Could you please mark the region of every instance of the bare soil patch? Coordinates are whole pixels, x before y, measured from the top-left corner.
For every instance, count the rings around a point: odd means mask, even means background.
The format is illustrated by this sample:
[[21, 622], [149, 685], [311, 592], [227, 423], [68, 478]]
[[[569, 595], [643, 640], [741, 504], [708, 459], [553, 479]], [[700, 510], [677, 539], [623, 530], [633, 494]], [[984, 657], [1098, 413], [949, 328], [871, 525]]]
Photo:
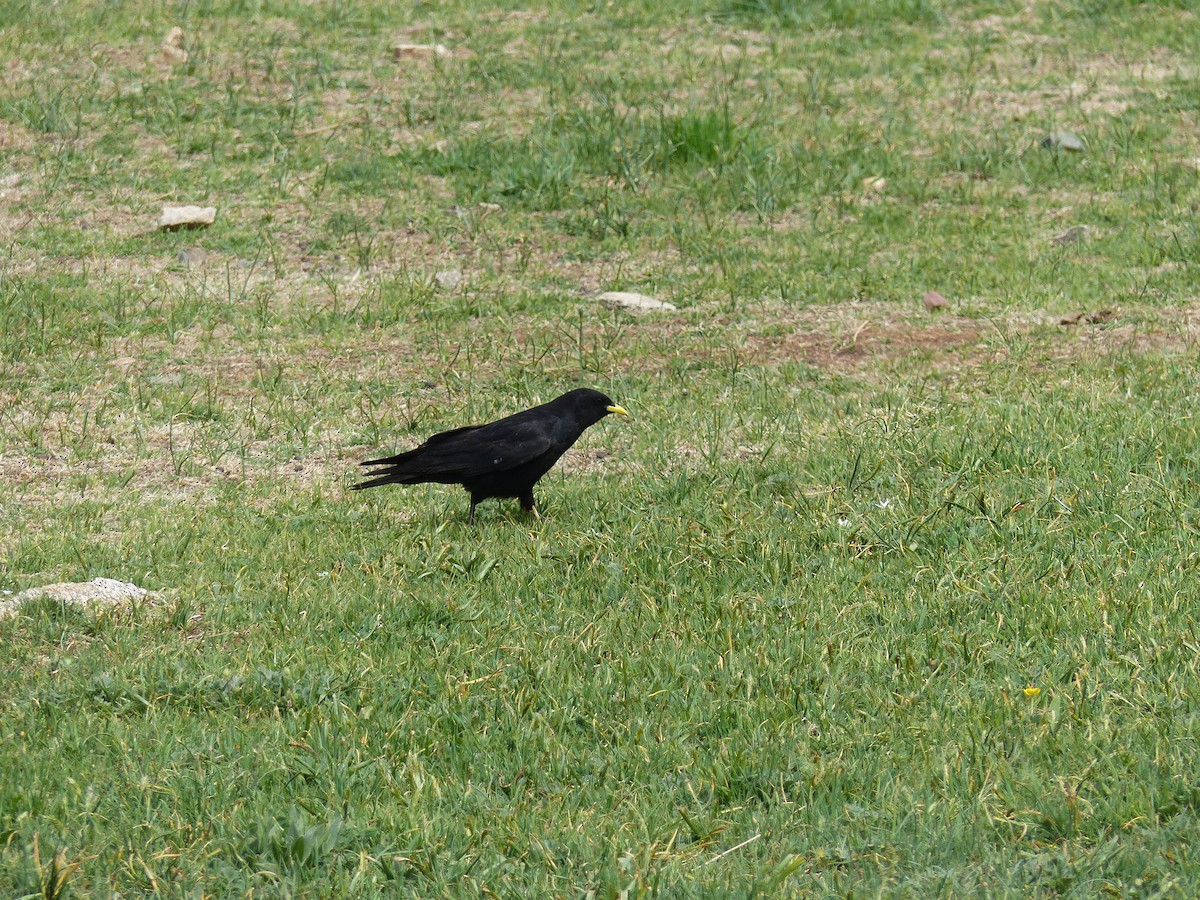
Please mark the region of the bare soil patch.
[[819, 368], [837, 371], [858, 371], [868, 366], [909, 356], [923, 355], [937, 360], [968, 346], [991, 358], [980, 342], [979, 325], [972, 320], [954, 318], [933, 322], [920, 322], [907, 318], [872, 316], [855, 319], [836, 313], [823, 320], [820, 314], [797, 321], [791, 331], [782, 335], [749, 335], [747, 361], [757, 365], [770, 365], [784, 361], [799, 360]]

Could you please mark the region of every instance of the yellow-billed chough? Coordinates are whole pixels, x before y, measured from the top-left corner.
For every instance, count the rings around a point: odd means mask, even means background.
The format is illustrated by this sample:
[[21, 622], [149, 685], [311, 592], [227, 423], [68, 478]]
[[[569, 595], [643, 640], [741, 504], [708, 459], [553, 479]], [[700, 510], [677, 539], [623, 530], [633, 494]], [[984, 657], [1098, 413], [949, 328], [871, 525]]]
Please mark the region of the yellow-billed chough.
[[472, 496], [468, 523], [473, 523], [476, 504], [487, 498], [518, 498], [524, 511], [535, 513], [533, 486], [579, 438], [583, 431], [610, 413], [628, 415], [627, 411], [598, 390], [576, 388], [552, 401], [485, 425], [461, 427], [435, 434], [415, 449], [394, 456], [362, 462], [362, 466], [375, 468], [353, 489], [362, 489], [391, 484], [441, 483], [462, 485]]

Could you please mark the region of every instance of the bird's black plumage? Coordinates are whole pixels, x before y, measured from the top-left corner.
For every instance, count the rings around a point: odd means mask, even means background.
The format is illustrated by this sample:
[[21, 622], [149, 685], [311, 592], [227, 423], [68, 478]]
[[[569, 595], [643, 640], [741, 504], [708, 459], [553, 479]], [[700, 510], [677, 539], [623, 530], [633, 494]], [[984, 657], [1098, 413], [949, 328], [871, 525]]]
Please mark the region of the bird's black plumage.
[[471, 495], [469, 522], [473, 522], [475, 506], [486, 498], [518, 498], [524, 510], [534, 512], [533, 486], [580, 437], [583, 431], [610, 413], [628, 414], [603, 393], [590, 389], [575, 389], [551, 401], [485, 425], [461, 427], [435, 434], [415, 449], [394, 456], [362, 462], [362, 466], [374, 468], [354, 490], [393, 484], [439, 483], [462, 485]]

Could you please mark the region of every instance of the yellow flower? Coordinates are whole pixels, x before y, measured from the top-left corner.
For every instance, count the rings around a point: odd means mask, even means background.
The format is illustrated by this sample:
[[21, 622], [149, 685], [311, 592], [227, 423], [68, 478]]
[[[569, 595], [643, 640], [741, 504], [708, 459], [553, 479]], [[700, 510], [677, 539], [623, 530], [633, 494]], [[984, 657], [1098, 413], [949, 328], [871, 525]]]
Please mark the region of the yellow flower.
[[1033, 686], [1024, 688], [1024, 692], [1025, 696], [1030, 698], [1037, 697], [1040, 693], [1041, 689], [1037, 687], [1031, 687]]

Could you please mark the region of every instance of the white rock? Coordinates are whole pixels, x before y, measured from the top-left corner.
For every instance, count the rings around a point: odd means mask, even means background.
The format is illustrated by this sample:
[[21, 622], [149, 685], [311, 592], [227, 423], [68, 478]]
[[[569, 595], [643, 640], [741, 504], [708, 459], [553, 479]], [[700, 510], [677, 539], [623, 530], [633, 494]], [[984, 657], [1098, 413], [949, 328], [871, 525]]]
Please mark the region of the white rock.
[[612, 306], [617, 306], [636, 311], [673, 311], [678, 308], [672, 304], [647, 295], [631, 292], [606, 292], [597, 297], [600, 301]]
[[22, 180], [22, 175], [19, 173], [13, 173], [0, 178], [0, 190], [18, 186]]
[[437, 272], [434, 276], [435, 281], [442, 290], [449, 291], [453, 291], [463, 282], [463, 273], [458, 270], [446, 270]]
[[446, 58], [452, 55], [451, 51], [442, 44], [415, 44], [402, 42], [393, 45], [393, 56], [396, 61], [407, 59], [426, 59], [435, 57]]
[[177, 230], [183, 228], [193, 228], [211, 226], [215, 221], [216, 211], [214, 207], [190, 206], [164, 206], [158, 225], [161, 230]]
[[89, 582], [75, 583], [55, 583], [22, 591], [11, 598], [0, 602], [0, 617], [13, 614], [25, 602], [43, 598], [84, 608], [96, 607], [104, 610], [127, 605], [134, 601], [154, 596], [151, 592], [132, 584], [109, 578], [96, 578]]

